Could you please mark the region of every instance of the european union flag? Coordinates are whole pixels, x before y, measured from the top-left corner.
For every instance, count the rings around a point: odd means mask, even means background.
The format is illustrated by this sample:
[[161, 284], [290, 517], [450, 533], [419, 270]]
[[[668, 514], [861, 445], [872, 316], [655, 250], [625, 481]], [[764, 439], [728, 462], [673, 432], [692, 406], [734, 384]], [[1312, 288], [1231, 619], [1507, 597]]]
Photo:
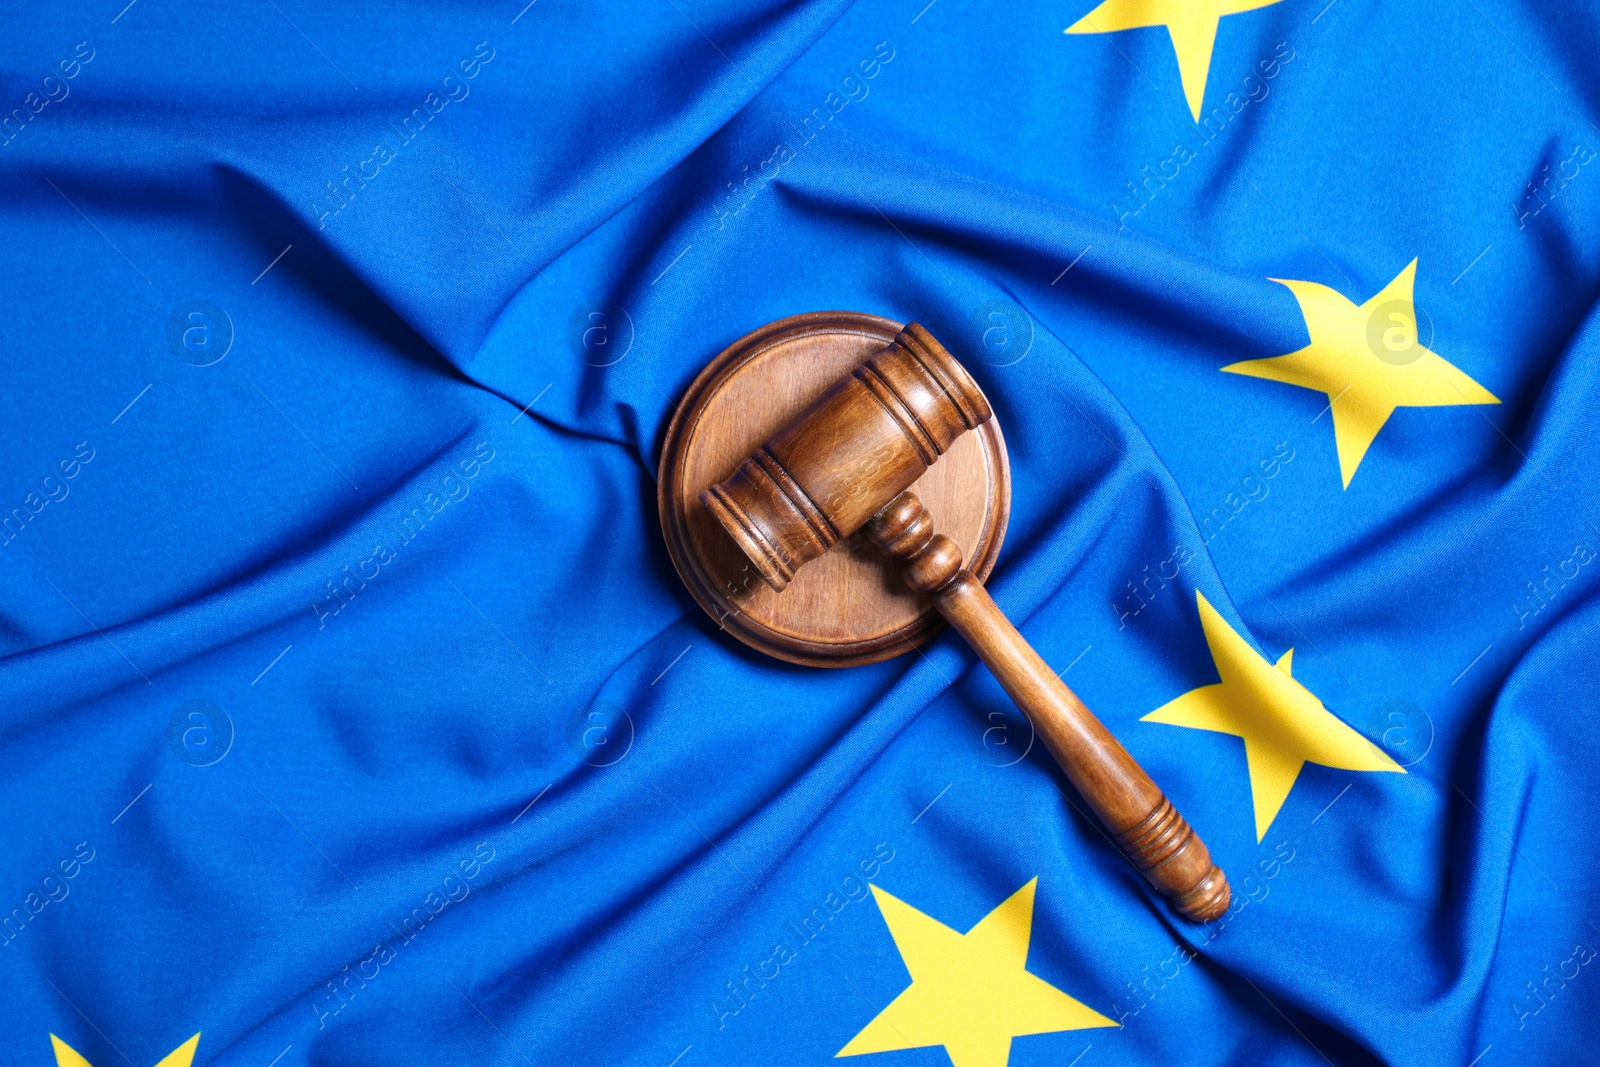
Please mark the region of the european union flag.
[[[1600, 798], [1600, 380], [1600, 82], [1593, 6], [1484, 0], [1116, 0], [986, 6], [966, 0], [523, 0], [470, 4], [105, 0], [10, 11], [0, 52], [1, 299], [0, 630], [0, 1060], [29, 1067], [354, 1064], [943, 1065], [1584, 1063], [1600, 1036], [1600, 857], [1588, 827]], [[691, 380], [721, 348], [774, 319], [829, 308], [923, 323], [980, 381], [1008, 441], [1014, 507], [989, 590], [1031, 643], [1165, 789], [1231, 877], [1233, 906], [1204, 926], [1182, 921], [1113, 847], [990, 673], [954, 636], [876, 665], [821, 671], [762, 657], [718, 629], [677, 578], [656, 521], [655, 478], [665, 429]]]

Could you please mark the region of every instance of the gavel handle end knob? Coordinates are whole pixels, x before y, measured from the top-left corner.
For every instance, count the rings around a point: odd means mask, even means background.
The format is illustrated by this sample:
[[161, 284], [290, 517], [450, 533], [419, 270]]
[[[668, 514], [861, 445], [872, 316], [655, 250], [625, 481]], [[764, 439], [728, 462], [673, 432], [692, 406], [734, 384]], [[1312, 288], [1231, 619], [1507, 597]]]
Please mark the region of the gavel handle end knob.
[[1146, 818], [1127, 831], [1114, 834], [1113, 838], [1131, 862], [1165, 895], [1169, 897], [1175, 910], [1193, 922], [1208, 922], [1221, 916], [1231, 903], [1231, 891], [1224, 874], [1212, 860], [1208, 849], [1169, 800], [1162, 794], [1159, 803]]

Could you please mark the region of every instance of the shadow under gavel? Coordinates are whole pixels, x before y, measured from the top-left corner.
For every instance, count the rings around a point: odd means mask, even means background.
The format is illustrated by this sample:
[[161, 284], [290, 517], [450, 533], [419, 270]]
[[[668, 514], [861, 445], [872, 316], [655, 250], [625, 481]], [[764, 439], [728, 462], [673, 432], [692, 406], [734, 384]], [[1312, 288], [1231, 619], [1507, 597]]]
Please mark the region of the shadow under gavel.
[[1208, 921], [1221, 915], [1231, 902], [1229, 885], [1201, 840], [1137, 762], [1021, 636], [963, 561], [961, 550], [951, 539], [934, 531], [930, 513], [908, 488], [963, 434], [992, 418], [992, 408], [966, 370], [923, 328], [912, 322], [884, 349], [843, 378], [700, 499], [774, 589], [782, 592], [799, 568], [862, 528], [883, 553], [902, 564], [907, 584], [932, 596], [940, 613], [965, 638], [1030, 721], [1061, 768], [1131, 862], [1191, 921]]

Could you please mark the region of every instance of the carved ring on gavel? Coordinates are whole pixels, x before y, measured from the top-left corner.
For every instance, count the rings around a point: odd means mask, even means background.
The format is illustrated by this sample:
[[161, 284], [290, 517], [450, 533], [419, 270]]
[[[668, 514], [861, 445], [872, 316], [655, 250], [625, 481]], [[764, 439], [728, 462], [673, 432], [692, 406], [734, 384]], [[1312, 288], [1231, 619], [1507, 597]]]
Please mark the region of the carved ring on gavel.
[[[731, 345], [692, 384], [667, 433], [661, 464], [660, 509], [670, 555], [692, 593], [725, 630], [761, 651], [800, 663], [835, 666], [878, 661], [930, 640], [942, 619], [964, 637], [1025, 715], [1068, 778], [1130, 861], [1188, 920], [1209, 921], [1229, 907], [1230, 887], [1204, 844], [1142, 768], [1009, 622], [982, 584], [997, 555], [1009, 509], [1009, 467], [991, 406], [969, 373], [924, 328], [851, 313], [801, 315], [769, 325]], [[936, 532], [935, 514], [950, 532]], [[902, 572], [891, 586], [889, 568]]]

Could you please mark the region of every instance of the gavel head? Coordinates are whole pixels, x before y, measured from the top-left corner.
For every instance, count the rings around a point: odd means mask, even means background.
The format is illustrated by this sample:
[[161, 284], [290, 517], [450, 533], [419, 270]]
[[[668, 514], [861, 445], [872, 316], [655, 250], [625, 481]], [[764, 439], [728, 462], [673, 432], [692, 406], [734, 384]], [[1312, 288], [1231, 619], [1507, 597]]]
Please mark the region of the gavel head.
[[782, 591], [800, 567], [851, 535], [927, 470], [963, 434], [992, 418], [992, 408], [966, 370], [922, 326], [911, 322], [887, 346], [834, 385], [740, 465], [731, 476], [699, 497], [772, 588]]

